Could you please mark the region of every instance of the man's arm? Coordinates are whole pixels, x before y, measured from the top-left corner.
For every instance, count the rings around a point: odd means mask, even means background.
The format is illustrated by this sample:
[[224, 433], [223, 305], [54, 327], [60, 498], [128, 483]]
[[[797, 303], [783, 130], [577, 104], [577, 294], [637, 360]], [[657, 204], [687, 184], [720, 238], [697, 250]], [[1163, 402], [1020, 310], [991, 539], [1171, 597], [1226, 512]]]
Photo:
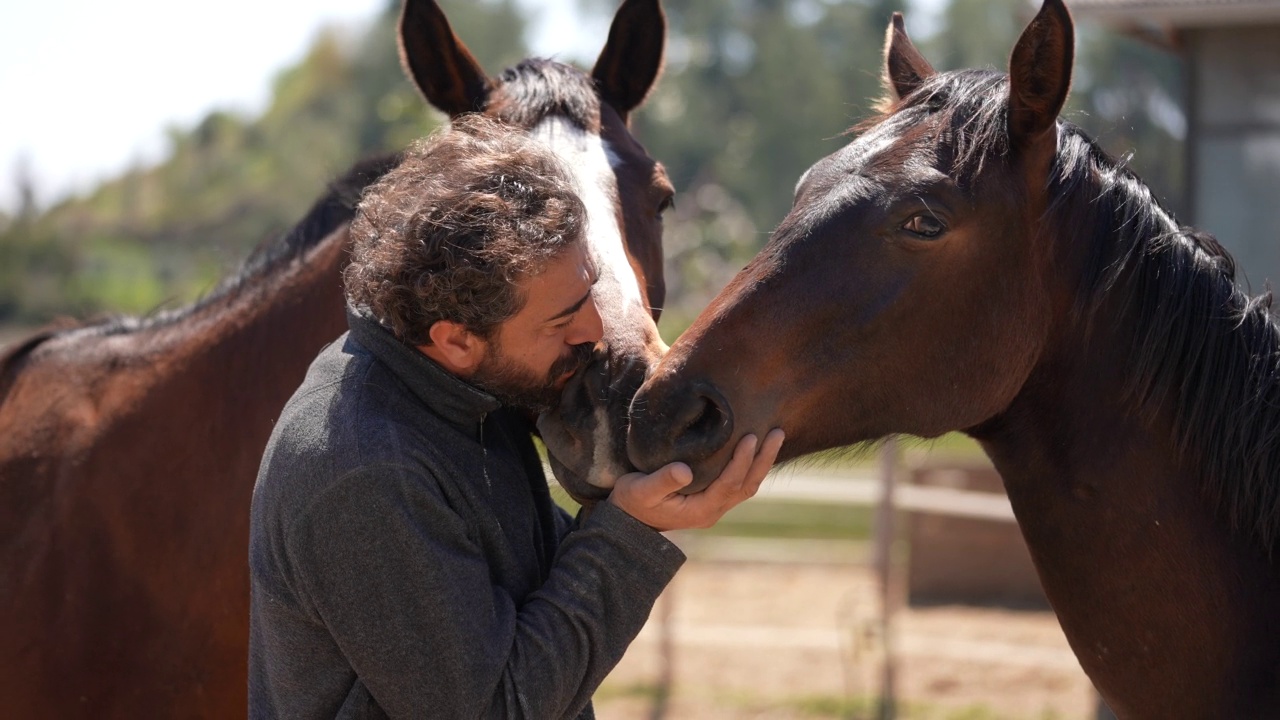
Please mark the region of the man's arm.
[[600, 508], [563, 542], [547, 582], [521, 605], [494, 583], [484, 550], [475, 543], [464, 520], [451, 509], [433, 479], [408, 469], [382, 467], [342, 479], [314, 501], [288, 534], [289, 560], [299, 591], [378, 704], [393, 717], [417, 716], [450, 717], [552, 718], [576, 716], [643, 626], [657, 597], [683, 561], [684, 555], [662, 536], [615, 507]]

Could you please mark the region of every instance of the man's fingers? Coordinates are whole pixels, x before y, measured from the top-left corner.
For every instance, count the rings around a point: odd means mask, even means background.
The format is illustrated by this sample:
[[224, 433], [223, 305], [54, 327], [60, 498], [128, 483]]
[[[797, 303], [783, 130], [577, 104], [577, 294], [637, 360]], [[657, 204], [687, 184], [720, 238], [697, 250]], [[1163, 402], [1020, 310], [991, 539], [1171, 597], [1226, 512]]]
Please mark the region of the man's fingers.
[[753, 461], [752, 472], [767, 472], [775, 462], [785, 439], [785, 432], [780, 428], [774, 428], [767, 435]]
[[744, 489], [749, 496], [753, 496], [760, 486], [775, 462], [785, 438], [785, 432], [780, 428], [774, 428], [767, 435], [752, 463], [748, 476], [744, 482]]
[[675, 462], [667, 465], [654, 472], [636, 480], [638, 494], [657, 502], [691, 483], [694, 475], [688, 465], [682, 462]]
[[729, 485], [737, 485], [741, 483], [749, 470], [758, 445], [758, 440], [755, 435], [749, 434], [741, 438], [737, 445], [731, 458], [713, 485], [717, 485], [723, 483]]

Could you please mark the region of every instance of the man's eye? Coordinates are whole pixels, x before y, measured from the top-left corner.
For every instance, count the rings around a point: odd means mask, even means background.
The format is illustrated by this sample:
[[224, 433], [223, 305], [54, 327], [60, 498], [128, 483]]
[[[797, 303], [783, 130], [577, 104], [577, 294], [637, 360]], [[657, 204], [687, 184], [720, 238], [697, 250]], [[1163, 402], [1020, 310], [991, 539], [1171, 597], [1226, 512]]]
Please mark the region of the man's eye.
[[939, 236], [945, 229], [945, 225], [937, 218], [931, 214], [923, 213], [914, 216], [907, 221], [902, 227], [902, 229], [920, 237], [930, 239]]

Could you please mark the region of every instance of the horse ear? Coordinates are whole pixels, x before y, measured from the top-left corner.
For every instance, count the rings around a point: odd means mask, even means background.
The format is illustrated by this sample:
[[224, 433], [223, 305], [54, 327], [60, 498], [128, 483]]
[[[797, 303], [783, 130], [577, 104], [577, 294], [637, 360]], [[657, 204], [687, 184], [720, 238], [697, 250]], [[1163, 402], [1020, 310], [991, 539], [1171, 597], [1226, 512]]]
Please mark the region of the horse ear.
[[884, 69], [883, 82], [887, 97], [885, 105], [890, 105], [908, 95], [936, 73], [931, 65], [916, 48], [905, 31], [903, 16], [900, 12], [894, 12], [886, 33], [884, 53]]
[[606, 43], [592, 71], [592, 77], [603, 100], [611, 105], [626, 122], [628, 113], [644, 101], [662, 69], [667, 20], [659, 0], [625, 0], [614, 17]]
[[415, 83], [428, 102], [452, 117], [465, 113], [483, 110], [489, 94], [489, 81], [483, 70], [467, 48], [452, 30], [443, 12], [434, 0], [405, 0], [399, 23], [399, 46], [401, 63], [406, 73]]
[[1014, 146], [1027, 146], [1053, 127], [1069, 93], [1074, 53], [1074, 32], [1072, 19], [1062, 0], [1044, 0], [1041, 9], [1022, 34], [1012, 53], [1010, 64], [1009, 132]]

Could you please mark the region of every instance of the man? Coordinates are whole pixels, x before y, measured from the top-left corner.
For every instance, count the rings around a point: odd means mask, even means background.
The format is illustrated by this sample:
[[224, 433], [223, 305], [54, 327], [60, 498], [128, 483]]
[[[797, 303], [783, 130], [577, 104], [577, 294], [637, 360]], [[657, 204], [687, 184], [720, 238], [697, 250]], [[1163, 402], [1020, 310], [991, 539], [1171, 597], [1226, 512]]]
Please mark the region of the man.
[[781, 446], [781, 431], [772, 432], [755, 454], [755, 438], [744, 441], [725, 473], [702, 494], [677, 495], [692, 475], [682, 463], [620, 478], [613, 493], [576, 525], [552, 503], [530, 435], [529, 413], [548, 406], [603, 333], [591, 292], [595, 272], [582, 239], [585, 210], [552, 155], [523, 136], [476, 117], [461, 119], [407, 154], [402, 164], [366, 192], [352, 226], [353, 260], [345, 275], [350, 331], [320, 354], [279, 420], [264, 455], [254, 496], [251, 525], [250, 715], [254, 717], [591, 717], [590, 696], [642, 627], [655, 600], [685, 558], [658, 530], [709, 526], [734, 504], [754, 494]]

